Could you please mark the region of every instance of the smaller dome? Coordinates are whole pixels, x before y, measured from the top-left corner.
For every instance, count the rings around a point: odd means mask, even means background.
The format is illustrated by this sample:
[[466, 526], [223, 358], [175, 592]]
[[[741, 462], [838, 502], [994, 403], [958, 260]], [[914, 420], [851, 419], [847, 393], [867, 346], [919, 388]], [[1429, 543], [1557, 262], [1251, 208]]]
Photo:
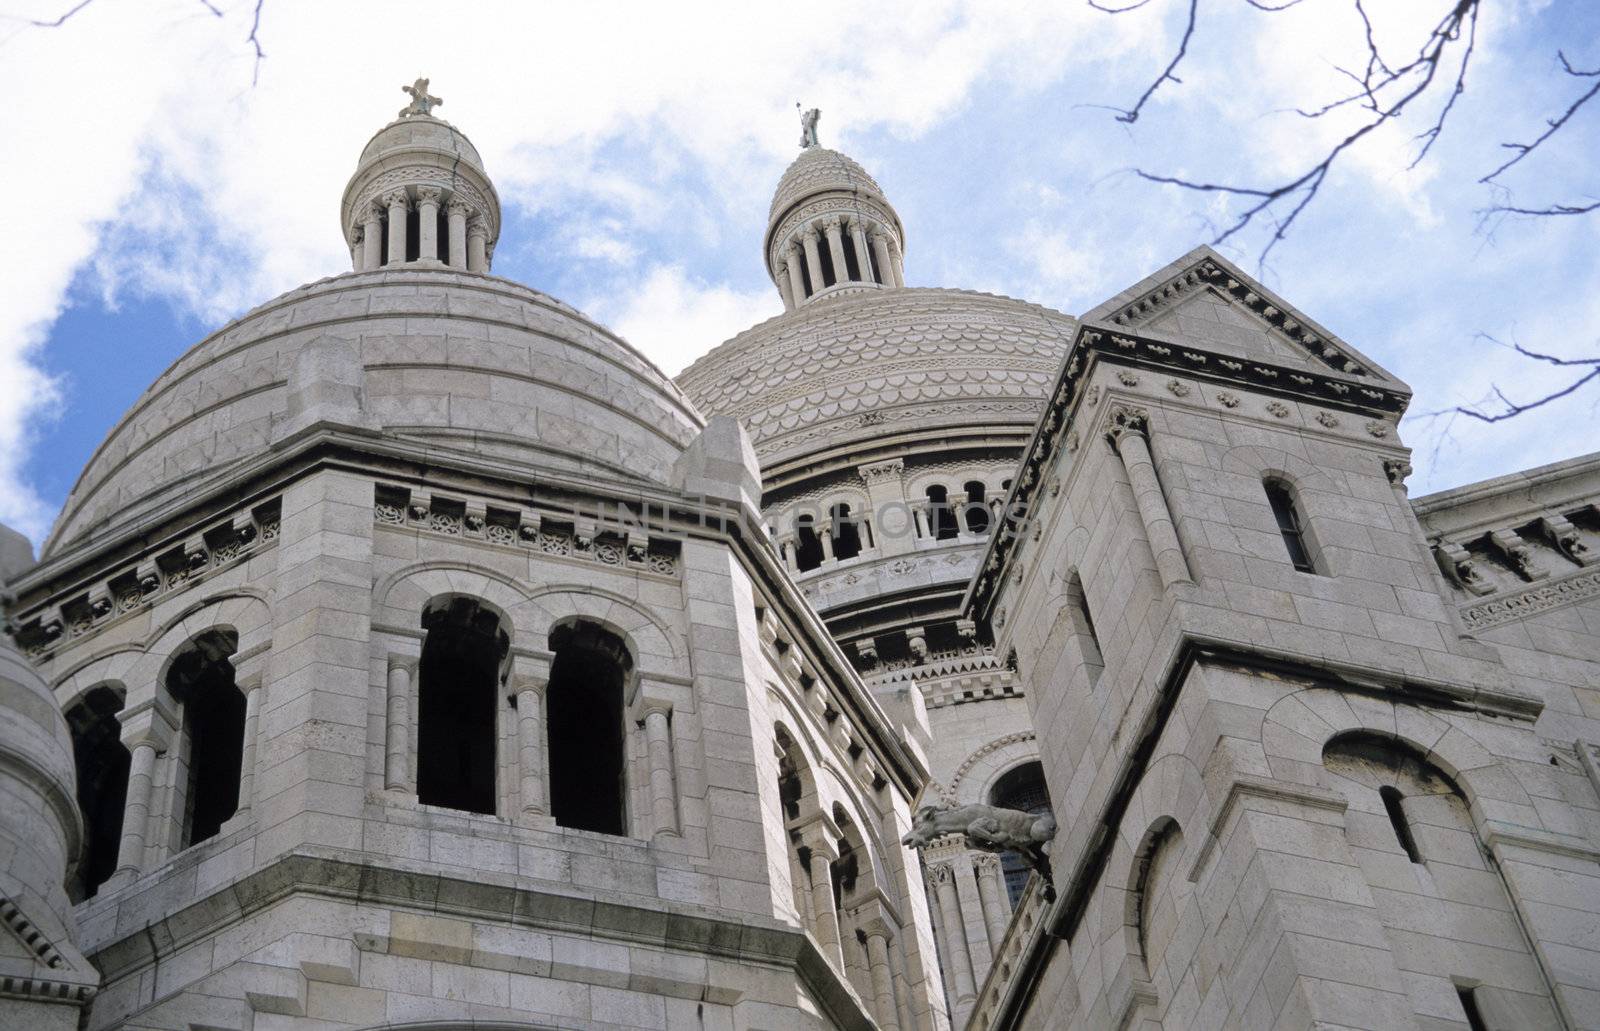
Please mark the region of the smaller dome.
[[807, 196], [830, 191], [843, 191], [868, 195], [888, 203], [877, 182], [852, 158], [833, 150], [816, 146], [805, 148], [782, 175], [776, 188], [768, 218], [774, 218]]
[[431, 116], [412, 116], [397, 119], [378, 131], [363, 149], [359, 161], [362, 165], [376, 160], [390, 150], [431, 150], [462, 158], [481, 168], [483, 163], [480, 155], [467, 136], [448, 122]]

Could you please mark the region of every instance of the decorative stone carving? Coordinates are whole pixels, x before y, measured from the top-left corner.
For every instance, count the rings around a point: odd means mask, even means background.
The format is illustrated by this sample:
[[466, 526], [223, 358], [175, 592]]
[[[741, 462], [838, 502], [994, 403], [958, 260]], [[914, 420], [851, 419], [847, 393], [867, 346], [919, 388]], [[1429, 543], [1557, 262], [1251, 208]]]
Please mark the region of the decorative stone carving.
[[1581, 565], [1587, 565], [1595, 560], [1595, 553], [1581, 540], [1577, 528], [1565, 517], [1558, 514], [1540, 518], [1540, 527], [1557, 549], [1569, 559]]
[[820, 109], [812, 108], [803, 111], [801, 115], [802, 133], [799, 144], [801, 148], [812, 148], [820, 146], [818, 135], [817, 126], [820, 119]]
[[1434, 546], [1434, 554], [1441, 569], [1452, 582], [1468, 592], [1479, 595], [1485, 595], [1493, 592], [1493, 587], [1477, 567], [1475, 558], [1459, 544], [1440, 539]]
[[1498, 529], [1489, 534], [1490, 543], [1506, 560], [1518, 574], [1531, 581], [1541, 579], [1548, 575], [1548, 571], [1536, 562], [1528, 545], [1513, 529]]
[[401, 87], [402, 91], [411, 96], [411, 102], [400, 110], [398, 116], [403, 118], [418, 116], [431, 117], [431, 109], [443, 104], [443, 99], [429, 94], [429, 78], [417, 78], [412, 85]]
[[1148, 424], [1149, 414], [1145, 409], [1127, 405], [1113, 405], [1108, 416], [1107, 438], [1115, 448], [1126, 434], [1135, 434], [1148, 437]]
[[1291, 413], [1289, 407], [1281, 401], [1273, 400], [1268, 402], [1265, 406], [1267, 412], [1275, 417], [1280, 419], [1287, 418]]
[[1134, 387], [1138, 385], [1140, 381], [1137, 375], [1129, 370], [1119, 370], [1117, 377], [1120, 383], [1128, 387]]
[[1365, 424], [1366, 431], [1372, 436], [1376, 438], [1384, 438], [1388, 436], [1390, 431], [1388, 424], [1380, 420], [1371, 420]]
[[1216, 394], [1216, 400], [1225, 407], [1230, 409], [1238, 407], [1241, 401], [1239, 396], [1227, 391], [1221, 391]]
[[867, 484], [898, 480], [904, 475], [904, 462], [900, 459], [893, 459], [887, 461], [859, 467], [857, 472]]
[[1315, 418], [1317, 422], [1327, 428], [1335, 428], [1340, 425], [1340, 421], [1337, 416], [1330, 412], [1326, 411], [1320, 411]]
[[1056, 821], [1052, 813], [1035, 814], [983, 804], [959, 805], [945, 803], [918, 808], [911, 831], [900, 842], [909, 847], [922, 848], [947, 835], [962, 835], [971, 848], [989, 852], [1014, 851], [1048, 882], [1050, 878], [1049, 860], [1044, 847], [1055, 837]]
[[1410, 463], [1402, 459], [1388, 459], [1383, 461], [1383, 466], [1386, 476], [1391, 484], [1402, 487], [1413, 470]]
[[1170, 379], [1166, 384], [1166, 389], [1179, 398], [1186, 397], [1191, 393], [1191, 389], [1188, 384], [1176, 379]]

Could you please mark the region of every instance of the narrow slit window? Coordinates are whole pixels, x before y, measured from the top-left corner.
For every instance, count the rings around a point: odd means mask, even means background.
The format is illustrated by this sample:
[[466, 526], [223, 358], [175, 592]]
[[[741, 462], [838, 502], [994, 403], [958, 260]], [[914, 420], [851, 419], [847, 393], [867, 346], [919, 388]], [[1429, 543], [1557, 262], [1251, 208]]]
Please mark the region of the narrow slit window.
[[64, 713], [70, 729], [77, 775], [77, 797], [85, 825], [84, 849], [68, 894], [75, 903], [93, 896], [115, 870], [132, 756], [120, 740], [120, 724], [116, 714], [124, 705], [123, 691], [101, 684], [88, 692]]
[[1318, 574], [1308, 547], [1304, 528], [1291, 488], [1280, 480], [1268, 479], [1264, 484], [1269, 503], [1294, 568], [1302, 572]]
[[797, 519], [795, 558], [799, 571], [807, 571], [818, 568], [822, 563], [824, 557], [820, 539], [815, 524], [814, 518], [810, 515], [802, 515]]
[[853, 558], [859, 555], [862, 545], [858, 518], [851, 515], [850, 506], [844, 502], [834, 506], [831, 512], [833, 553], [835, 558], [841, 560]]
[[985, 484], [979, 481], [972, 481], [965, 484], [965, 489], [967, 496], [965, 506], [965, 516], [969, 532], [976, 535], [984, 535], [988, 533], [990, 521], [990, 514], [986, 502], [987, 493]]
[[231, 657], [237, 646], [237, 636], [230, 631], [212, 630], [195, 638], [174, 658], [168, 673], [167, 690], [182, 705], [188, 775], [184, 796], [183, 847], [190, 847], [215, 836], [239, 808], [245, 725], [245, 698], [236, 686]]
[[1481, 1012], [1476, 996], [1476, 988], [1457, 986], [1457, 992], [1465, 1014], [1468, 1026], [1471, 1031], [1488, 1031], [1488, 1026]]
[[949, 501], [947, 488], [937, 485], [926, 488], [926, 495], [928, 502], [928, 517], [929, 529], [935, 540], [949, 540], [959, 537], [959, 529], [954, 509]]
[[1380, 789], [1380, 795], [1393, 828], [1398, 842], [1413, 863], [1421, 863], [1421, 858], [1401, 804], [1403, 796], [1395, 787], [1386, 785]]
[[1104, 668], [1104, 659], [1080, 575], [1074, 570], [1069, 576], [1067, 584], [1067, 613], [1078, 641], [1089, 680], [1091, 690], [1096, 684]]

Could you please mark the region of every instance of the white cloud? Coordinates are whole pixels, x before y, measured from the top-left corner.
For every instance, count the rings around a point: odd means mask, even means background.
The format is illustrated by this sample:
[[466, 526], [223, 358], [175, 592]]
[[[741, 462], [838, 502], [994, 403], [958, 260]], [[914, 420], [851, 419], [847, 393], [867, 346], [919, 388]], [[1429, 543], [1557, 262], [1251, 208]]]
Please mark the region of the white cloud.
[[656, 266], [642, 280], [638, 289], [620, 301], [592, 300], [587, 309], [654, 360], [668, 375], [673, 375], [718, 343], [751, 326], [781, 312], [782, 304], [775, 290], [762, 290], [746, 293], [696, 279], [679, 266]]
[[[101, 290], [166, 298], [208, 322], [344, 266], [347, 259], [333, 210], [362, 142], [402, 105], [401, 83], [426, 73], [446, 102], [441, 113], [473, 136], [506, 202], [555, 219], [575, 253], [617, 265], [640, 260], [623, 234], [572, 213], [602, 207], [638, 229], [683, 223], [700, 236], [722, 231], [715, 213], [771, 189], [771, 168], [794, 150], [796, 99], [824, 108], [824, 141], [835, 146], [882, 127], [902, 136], [924, 132], [962, 104], [982, 78], [1036, 88], [1071, 66], [1113, 60], [1144, 32], [1131, 21], [1108, 26], [1084, 6], [979, 0], [906, 3], [891, 10], [846, 0], [812, 0], [804, 15], [753, 3], [702, 9], [656, 2], [550, 6], [507, 3], [452, 7], [429, 3], [265, 5], [260, 35], [267, 57], [258, 67], [246, 42], [254, 0], [223, 1], [220, 20], [189, 0], [87, 6], [58, 29], [29, 28], [16, 16], [0, 22], [0, 86], [10, 101], [0, 109], [0, 132], [13, 154], [9, 236], [28, 245], [0, 249], [0, 272], [9, 294], [0, 325], [0, 517], [39, 537], [48, 513], [20, 477], [31, 429], [47, 411], [51, 394], [36, 368], [37, 352], [77, 270], [90, 263]], [[714, 185], [711, 199], [672, 195], [669, 179], [690, 164]], [[670, 366], [689, 339], [687, 327], [654, 326], [643, 339], [667, 341], [655, 357]], [[697, 318], [723, 302], [713, 290], [680, 309]], [[21, 13], [42, 19], [59, 15], [59, 0], [38, 0]], [[623, 144], [638, 167], [616, 168], [605, 155]]]

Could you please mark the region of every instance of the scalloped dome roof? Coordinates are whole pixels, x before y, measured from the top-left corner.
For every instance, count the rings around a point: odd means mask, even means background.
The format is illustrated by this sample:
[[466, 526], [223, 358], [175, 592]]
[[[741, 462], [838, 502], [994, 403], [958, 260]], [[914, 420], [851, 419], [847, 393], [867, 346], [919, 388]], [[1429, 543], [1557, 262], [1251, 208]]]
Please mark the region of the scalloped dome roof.
[[851, 157], [830, 149], [817, 146], [804, 149], [780, 177], [769, 211], [769, 219], [807, 196], [827, 191], [836, 190], [869, 194], [887, 202], [877, 182]]
[[1076, 326], [1074, 318], [1041, 306], [995, 295], [948, 289], [903, 288], [826, 298], [769, 320], [729, 340], [695, 362], [677, 377], [678, 384], [703, 412], [737, 417], [750, 433], [765, 474], [780, 465], [869, 444], [895, 434], [945, 434], [957, 426], [1027, 436], [1040, 413]]
[[206, 484], [238, 476], [241, 468], [267, 453], [289, 412], [289, 377], [303, 348], [315, 340], [356, 350], [363, 368], [362, 413], [396, 445], [493, 460], [508, 469], [553, 470], [610, 481], [667, 484], [675, 462], [705, 422], [666, 375], [623, 340], [566, 304], [506, 279], [446, 269], [412, 269], [347, 274], [308, 284], [264, 304], [194, 346], [155, 381], [104, 439], [73, 487], [44, 551], [48, 555], [112, 527], [134, 525]]

